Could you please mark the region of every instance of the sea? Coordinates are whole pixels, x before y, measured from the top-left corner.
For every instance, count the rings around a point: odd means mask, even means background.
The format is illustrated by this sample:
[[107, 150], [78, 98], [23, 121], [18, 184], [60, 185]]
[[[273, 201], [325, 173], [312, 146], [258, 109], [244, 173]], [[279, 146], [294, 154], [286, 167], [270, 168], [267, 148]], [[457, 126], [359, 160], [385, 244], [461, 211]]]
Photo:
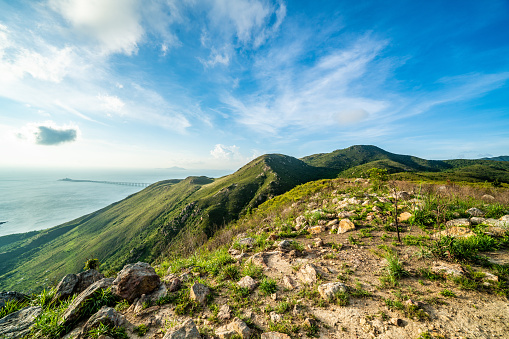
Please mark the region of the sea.
[[192, 175], [205, 175], [211, 177], [218, 177], [231, 173], [231, 171], [209, 170], [159, 169], [130, 170], [118, 169], [43, 169], [21, 168], [0, 168], [0, 236], [18, 233], [22, 233], [49, 228], [72, 220], [100, 209], [125, 198], [143, 189], [145, 187], [83, 181], [60, 181], [65, 178], [76, 180], [140, 183], [150, 184], [167, 179], [182, 179]]

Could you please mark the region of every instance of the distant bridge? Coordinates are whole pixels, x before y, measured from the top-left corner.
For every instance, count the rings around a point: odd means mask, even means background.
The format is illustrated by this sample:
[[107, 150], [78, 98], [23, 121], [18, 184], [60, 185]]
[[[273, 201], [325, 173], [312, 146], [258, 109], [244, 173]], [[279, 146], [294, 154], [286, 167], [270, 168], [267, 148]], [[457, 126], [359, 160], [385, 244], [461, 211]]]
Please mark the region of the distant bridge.
[[98, 183], [105, 184], [120, 185], [129, 186], [146, 187], [150, 185], [150, 183], [145, 183], [125, 182], [106, 181], [86, 180], [78, 180], [67, 178], [63, 178], [65, 179], [59, 179], [59, 181], [74, 182], [79, 182]]

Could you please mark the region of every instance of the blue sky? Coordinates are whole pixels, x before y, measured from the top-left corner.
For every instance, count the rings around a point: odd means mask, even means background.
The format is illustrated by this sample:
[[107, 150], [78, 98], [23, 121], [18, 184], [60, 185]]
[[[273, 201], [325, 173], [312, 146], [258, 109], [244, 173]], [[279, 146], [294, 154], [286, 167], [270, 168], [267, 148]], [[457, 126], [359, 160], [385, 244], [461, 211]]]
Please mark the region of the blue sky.
[[234, 169], [263, 153], [282, 153], [298, 157], [347, 147], [356, 144], [373, 144], [395, 153], [416, 155], [428, 159], [474, 158], [509, 154], [509, 1], [336, 1], [226, 0], [76, 0], [0, 1], [0, 166], [61, 167], [168, 167]]

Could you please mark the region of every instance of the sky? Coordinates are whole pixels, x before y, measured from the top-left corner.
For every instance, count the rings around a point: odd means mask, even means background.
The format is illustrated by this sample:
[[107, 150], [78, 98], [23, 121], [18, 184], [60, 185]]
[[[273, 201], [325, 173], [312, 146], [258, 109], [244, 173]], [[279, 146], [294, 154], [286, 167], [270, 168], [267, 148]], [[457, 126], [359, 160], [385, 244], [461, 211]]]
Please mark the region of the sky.
[[264, 153], [280, 153], [298, 157], [331, 151], [359, 144], [375, 145], [393, 153], [413, 155], [428, 159], [475, 158], [509, 154], [509, 2], [505, 0], [352, 1], [232, 0], [0, 0], [0, 167], [165, 168], [176, 166], [191, 169], [235, 169]]

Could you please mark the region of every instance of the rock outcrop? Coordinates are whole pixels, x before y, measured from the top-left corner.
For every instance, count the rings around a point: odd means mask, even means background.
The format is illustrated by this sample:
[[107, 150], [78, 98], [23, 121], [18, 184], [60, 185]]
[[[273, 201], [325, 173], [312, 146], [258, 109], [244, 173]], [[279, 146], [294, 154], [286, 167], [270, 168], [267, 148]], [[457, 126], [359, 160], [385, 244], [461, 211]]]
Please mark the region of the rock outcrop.
[[42, 311], [42, 307], [27, 307], [15, 312], [10, 314], [0, 320], [0, 338], [22, 338], [29, 334], [31, 327], [35, 324], [35, 319], [39, 316]]

